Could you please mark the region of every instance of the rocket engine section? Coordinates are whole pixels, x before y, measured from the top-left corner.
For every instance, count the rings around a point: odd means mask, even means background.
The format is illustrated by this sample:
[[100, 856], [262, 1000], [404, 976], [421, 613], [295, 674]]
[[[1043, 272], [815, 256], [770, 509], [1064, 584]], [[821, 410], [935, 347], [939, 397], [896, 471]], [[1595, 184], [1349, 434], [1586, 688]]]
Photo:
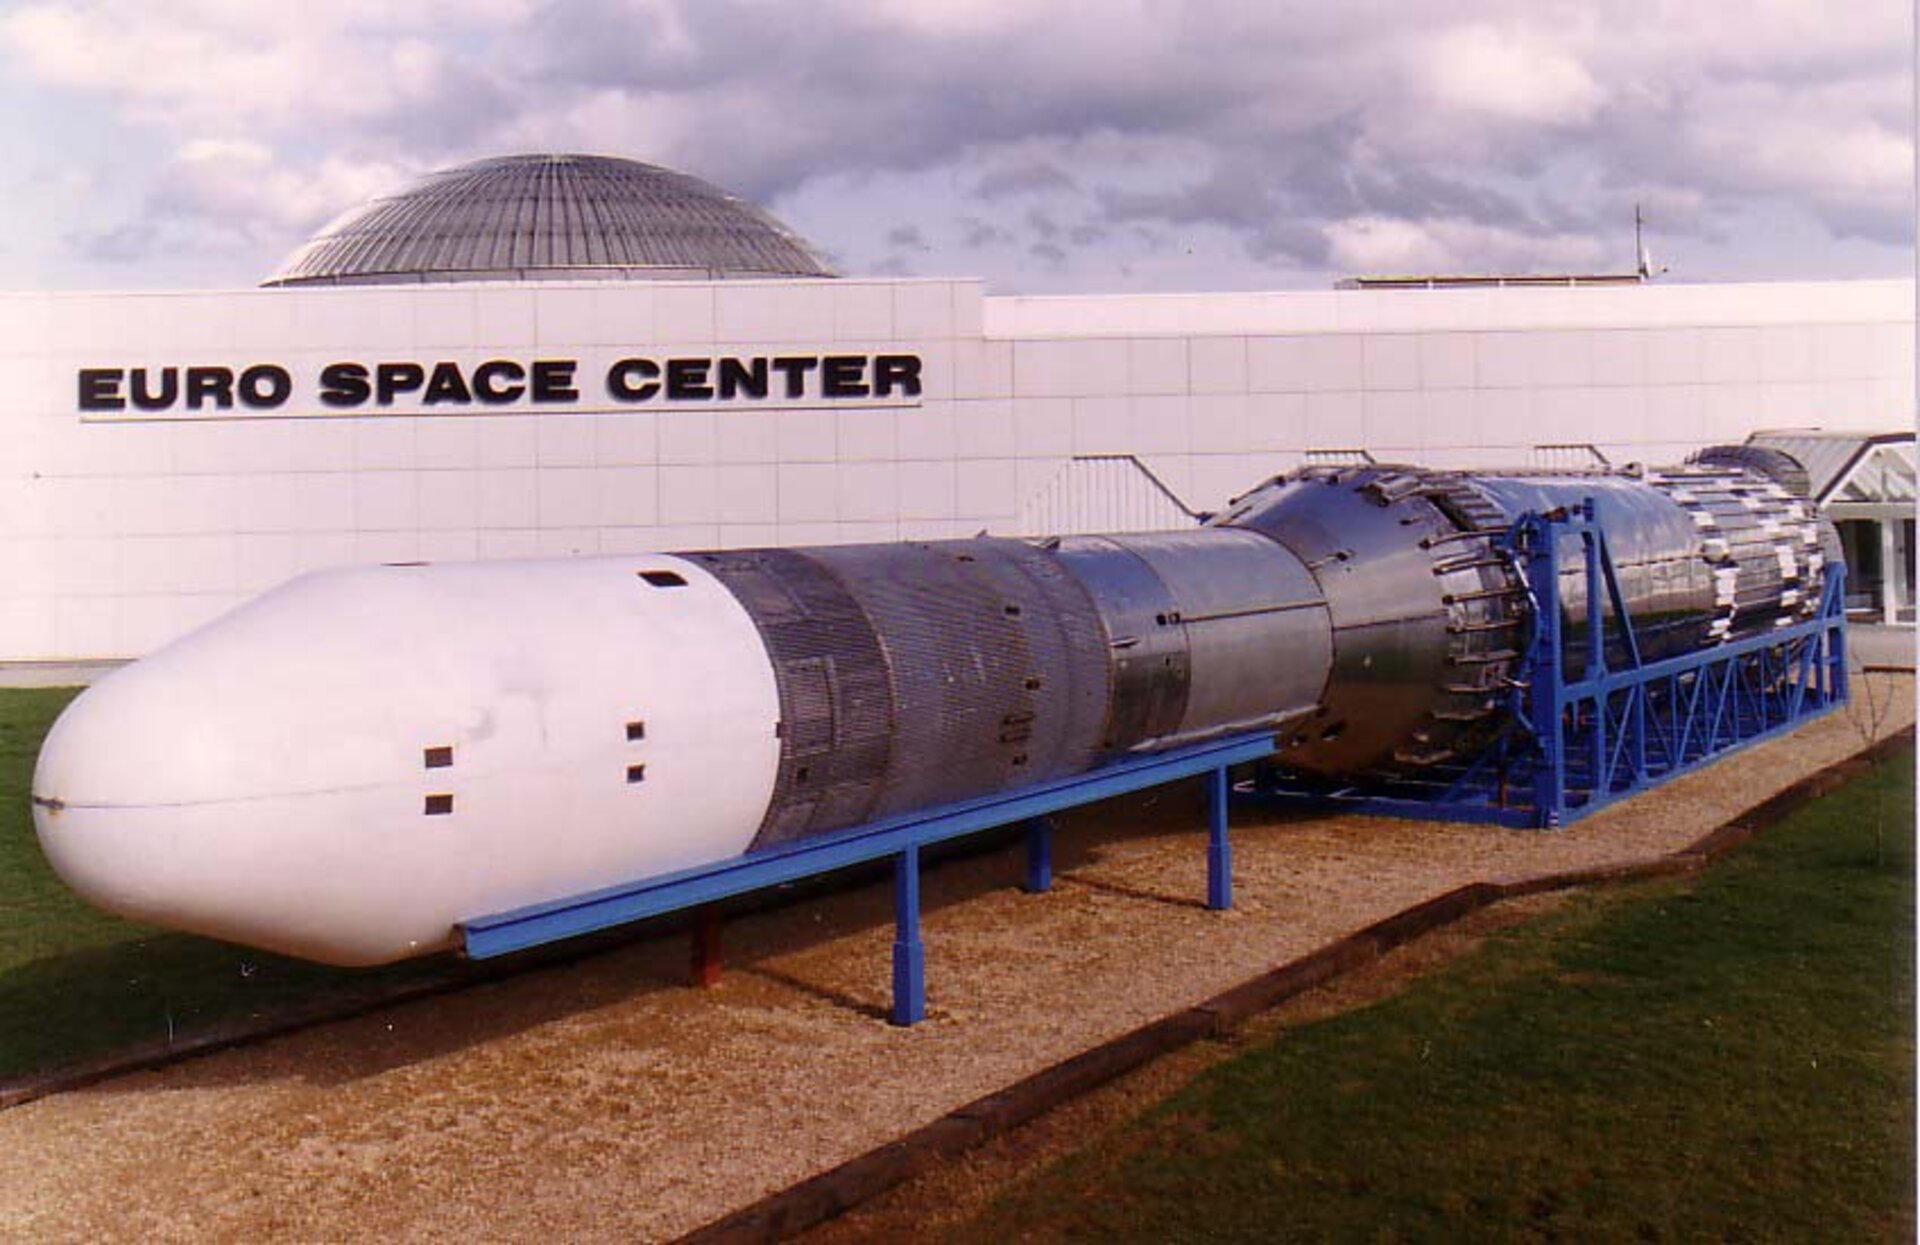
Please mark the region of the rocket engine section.
[[[445, 948], [462, 920], [683, 869], [881, 818], [1087, 771], [1122, 757], [1257, 729], [1274, 731], [1287, 768], [1359, 782], [1473, 755], [1494, 737], [1538, 607], [1498, 539], [1520, 514], [1595, 502], [1646, 655], [1685, 651], [1811, 616], [1833, 535], [1814, 515], [1792, 460], [1718, 448], [1679, 468], [1649, 472], [1470, 474], [1384, 466], [1310, 468], [1263, 484], [1196, 530], [1147, 534], [726, 551], [544, 562], [370, 568], [303, 576], [93, 686], [56, 723], [35, 771], [35, 822], [47, 856], [70, 885], [101, 906], [140, 919], [329, 962], [370, 965]], [[1569, 662], [1577, 670], [1586, 648], [1578, 559], [1561, 583]]]

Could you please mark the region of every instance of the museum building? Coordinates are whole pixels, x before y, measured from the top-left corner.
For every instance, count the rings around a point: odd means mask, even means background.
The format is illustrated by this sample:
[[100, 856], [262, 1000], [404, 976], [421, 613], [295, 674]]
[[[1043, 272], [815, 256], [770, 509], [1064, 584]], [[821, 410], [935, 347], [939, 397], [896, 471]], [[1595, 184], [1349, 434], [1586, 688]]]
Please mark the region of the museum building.
[[633, 161], [575, 154], [491, 158], [437, 173], [337, 217], [256, 290], [0, 294], [0, 663], [136, 657], [290, 576], [331, 565], [1178, 527], [1270, 476], [1311, 462], [1406, 461], [1441, 467], [1569, 467], [1674, 462], [1703, 445], [1759, 438], [1802, 456], [1846, 524], [1856, 606], [1879, 617], [1912, 617], [1914, 285], [1903, 281], [1703, 285], [1657, 283], [1047, 297], [989, 297], [979, 280], [838, 277], [806, 243], [764, 212], [698, 179]]

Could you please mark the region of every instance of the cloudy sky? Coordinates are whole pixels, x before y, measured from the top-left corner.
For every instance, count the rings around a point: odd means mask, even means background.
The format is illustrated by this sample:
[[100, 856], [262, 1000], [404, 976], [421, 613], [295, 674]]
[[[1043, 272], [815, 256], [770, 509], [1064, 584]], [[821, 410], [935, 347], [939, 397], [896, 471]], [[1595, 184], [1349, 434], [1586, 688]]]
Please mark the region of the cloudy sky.
[[1655, 259], [1688, 281], [1911, 276], [1914, 233], [1912, 0], [1242, 0], [898, 0], [345, 0], [299, 4], [233, 0], [0, 0], [0, 289], [250, 285], [335, 212], [429, 169], [504, 151], [573, 150], [625, 155], [691, 171], [771, 208], [850, 272], [985, 276], [996, 292], [1313, 288], [1357, 272], [1631, 269], [1634, 203], [1645, 205]]

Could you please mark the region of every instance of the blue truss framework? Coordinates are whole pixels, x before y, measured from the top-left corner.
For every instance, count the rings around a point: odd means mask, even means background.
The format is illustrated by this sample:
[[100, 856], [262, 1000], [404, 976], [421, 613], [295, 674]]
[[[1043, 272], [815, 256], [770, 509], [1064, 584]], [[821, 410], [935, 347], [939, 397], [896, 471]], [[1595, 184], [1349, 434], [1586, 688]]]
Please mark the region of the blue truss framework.
[[[1506, 695], [1506, 725], [1494, 744], [1466, 762], [1370, 787], [1325, 788], [1268, 774], [1238, 789], [1257, 797], [1417, 818], [1556, 828], [1831, 711], [1848, 699], [1843, 566], [1827, 565], [1814, 618], [1744, 639], [1665, 659], [1645, 661], [1603, 530], [1590, 500], [1574, 510], [1522, 515], [1500, 543], [1523, 570], [1535, 626]], [[1584, 577], [1584, 661], [1578, 677], [1569, 677], [1559, 589], [1565, 550], [1577, 541]]]

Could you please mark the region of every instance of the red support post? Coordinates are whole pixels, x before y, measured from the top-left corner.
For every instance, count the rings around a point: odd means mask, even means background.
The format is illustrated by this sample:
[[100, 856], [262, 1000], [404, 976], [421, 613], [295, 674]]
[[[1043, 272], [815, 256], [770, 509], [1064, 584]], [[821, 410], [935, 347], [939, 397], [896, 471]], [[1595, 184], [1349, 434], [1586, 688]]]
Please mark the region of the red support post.
[[717, 905], [709, 903], [699, 907], [693, 912], [691, 972], [692, 984], [708, 989], [718, 984], [723, 968], [721, 913]]

